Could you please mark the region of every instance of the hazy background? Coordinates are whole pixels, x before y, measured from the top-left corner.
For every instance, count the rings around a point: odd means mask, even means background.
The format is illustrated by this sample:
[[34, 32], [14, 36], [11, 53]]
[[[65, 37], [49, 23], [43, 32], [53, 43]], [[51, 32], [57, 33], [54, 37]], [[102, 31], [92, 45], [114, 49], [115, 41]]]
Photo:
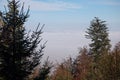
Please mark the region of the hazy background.
[[[43, 39], [44, 37], [43, 41], [48, 41], [45, 48], [44, 57], [45, 57], [49, 56], [51, 61], [60, 61], [65, 58], [71, 56], [73, 57], [78, 54], [79, 50], [80, 47], [87, 46], [90, 42], [90, 41], [86, 39], [84, 35], [86, 34], [85, 32], [88, 27], [89, 27], [90, 23], [91, 20], [95, 18], [93, 17], [98, 17], [102, 20], [108, 21], [106, 23], [109, 29], [111, 44], [114, 45], [119, 41], [120, 41], [120, 0], [20, 0], [21, 5], [24, 1], [25, 5], [25, 12], [30, 4], [30, 16], [28, 20], [25, 25], [27, 30], [32, 29], [30, 30], [34, 30], [39, 22], [41, 23], [41, 27], [44, 23], [45, 25], [45, 26], [43, 30], [44, 32], [42, 35]], [[6, 0], [0, 0], [0, 10], [3, 11], [4, 11], [4, 5], [8, 4]]]

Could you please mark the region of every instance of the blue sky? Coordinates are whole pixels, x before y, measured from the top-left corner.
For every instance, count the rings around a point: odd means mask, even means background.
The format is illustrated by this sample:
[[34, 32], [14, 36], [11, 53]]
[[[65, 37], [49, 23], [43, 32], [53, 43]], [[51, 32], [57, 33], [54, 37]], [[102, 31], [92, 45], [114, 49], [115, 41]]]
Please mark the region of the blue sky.
[[[35, 27], [33, 26], [40, 22], [42, 24], [46, 24], [47, 31], [64, 30], [71, 30], [76, 29], [74, 30], [79, 30], [83, 27], [84, 29], [84, 24], [87, 28], [89, 26], [89, 22], [95, 17], [98, 17], [103, 20], [106, 20], [109, 25], [110, 29], [115, 30], [120, 30], [119, 23], [120, 25], [120, 15], [119, 17], [120, 11], [120, 0], [20, 0], [21, 4], [23, 2], [25, 2], [25, 6], [26, 10], [27, 8], [30, 4], [30, 17], [27, 24], [31, 23], [32, 21], [31, 27]], [[2, 5], [6, 5], [6, 0], [0, 0], [0, 10], [2, 9], [3, 11], [4, 6]]]
[[[63, 58], [67, 57], [71, 55], [77, 55], [79, 47], [88, 46], [88, 43], [91, 42], [84, 37], [86, 29], [87, 28], [89, 27], [90, 23], [90, 22], [94, 17], [98, 17], [102, 20], [108, 21], [106, 23], [110, 31], [109, 32], [110, 34], [111, 44], [116, 44], [120, 39], [118, 36], [120, 35], [120, 0], [20, 0], [20, 2], [25, 2], [25, 10], [30, 4], [30, 16], [27, 23], [26, 24], [27, 29], [35, 29], [35, 28], [40, 21], [41, 24], [45, 24], [43, 36], [44, 40], [48, 40], [47, 46], [45, 50], [45, 54], [47, 57], [47, 55], [51, 57], [54, 60], [59, 60]], [[3, 10], [5, 4], [6, 6], [6, 0], [0, 0], [0, 10], [4, 11]]]

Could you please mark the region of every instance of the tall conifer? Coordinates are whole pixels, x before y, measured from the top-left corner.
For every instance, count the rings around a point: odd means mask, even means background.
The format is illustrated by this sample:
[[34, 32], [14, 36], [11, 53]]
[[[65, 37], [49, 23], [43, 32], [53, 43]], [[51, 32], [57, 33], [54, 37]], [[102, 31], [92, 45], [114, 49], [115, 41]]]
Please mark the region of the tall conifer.
[[87, 33], [86, 37], [87, 39], [91, 39], [91, 43], [92, 42], [89, 46], [90, 46], [90, 52], [94, 57], [97, 56], [101, 55], [103, 52], [104, 51], [109, 51], [110, 49], [110, 42], [109, 37], [108, 28], [105, 23], [107, 21], [103, 21], [96, 17], [94, 17], [96, 18], [92, 20], [90, 26], [87, 30], [86, 33]]
[[0, 16], [1, 17], [2, 25], [0, 25], [0, 77], [1, 77], [5, 80], [24, 80], [31, 74], [35, 67], [39, 65], [40, 63], [40, 59], [42, 56], [43, 55], [42, 52], [45, 47], [45, 45], [44, 44], [40, 46], [39, 43], [41, 42], [42, 38], [41, 39], [42, 30], [43, 26], [40, 30], [39, 28], [39, 24], [36, 30], [32, 32], [28, 33], [27, 32], [24, 26], [23, 26], [29, 16], [28, 14], [29, 12], [29, 8], [25, 13], [24, 10], [24, 5], [20, 8], [19, 1], [12, 0], [12, 1], [7, 0], [8, 2], [8, 10], [5, 10], [5, 12], [2, 12]]

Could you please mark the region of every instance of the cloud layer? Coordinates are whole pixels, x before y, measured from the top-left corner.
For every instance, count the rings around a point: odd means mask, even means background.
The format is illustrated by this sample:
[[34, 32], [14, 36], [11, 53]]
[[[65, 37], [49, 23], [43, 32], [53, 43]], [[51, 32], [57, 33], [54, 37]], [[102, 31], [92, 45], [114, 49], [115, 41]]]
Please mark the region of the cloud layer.
[[[87, 46], [88, 48], [88, 44], [91, 43], [90, 40], [86, 39], [85, 36], [86, 33], [83, 31], [76, 32], [74, 31], [72, 32], [47, 32], [43, 33], [43, 39], [48, 40], [48, 44], [47, 42], [45, 52], [45, 57], [50, 56], [50, 59], [54, 61], [55, 60], [60, 61], [65, 58], [70, 56], [74, 57], [78, 54], [79, 50], [80, 47], [84, 47]], [[119, 42], [120, 38], [120, 37], [118, 37], [120, 34], [120, 32], [117, 32], [111, 31], [109, 37], [111, 41], [112, 46], [113, 44], [112, 49], [116, 43]]]

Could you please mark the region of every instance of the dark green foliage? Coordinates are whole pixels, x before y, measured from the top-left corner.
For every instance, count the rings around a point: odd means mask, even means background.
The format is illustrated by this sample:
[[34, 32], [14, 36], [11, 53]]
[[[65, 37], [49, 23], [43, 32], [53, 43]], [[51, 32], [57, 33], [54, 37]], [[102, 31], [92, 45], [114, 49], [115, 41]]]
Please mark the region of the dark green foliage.
[[43, 55], [42, 52], [45, 47], [45, 45], [41, 45], [39, 49], [37, 48], [42, 39], [41, 37], [42, 31], [41, 31], [43, 27], [40, 29], [39, 28], [39, 24], [38, 27], [35, 32], [30, 32], [31, 34], [24, 32], [26, 31], [24, 26], [23, 26], [29, 16], [28, 14], [29, 12], [29, 8], [26, 13], [22, 10], [24, 9], [24, 4], [22, 7], [20, 11], [19, 8], [19, 1], [15, 1], [15, 0], [10, 1], [8, 0], [8, 12], [7, 10], [3, 13], [0, 15], [2, 23], [2, 25], [0, 25], [0, 77], [1, 77], [5, 80], [24, 80], [31, 74], [35, 67], [39, 65], [40, 63], [40, 59], [42, 56]]
[[90, 69], [88, 77], [89, 78], [93, 80], [100, 80], [99, 75], [100, 77], [100, 72], [98, 67], [100, 66], [98, 63], [100, 59], [101, 55], [108, 54], [108, 53], [110, 50], [111, 44], [110, 46], [110, 41], [108, 37], [109, 37], [108, 32], [108, 28], [105, 23], [107, 21], [103, 21], [96, 17], [94, 17], [96, 18], [92, 20], [90, 26], [87, 30], [86, 33], [87, 33], [86, 37], [87, 39], [91, 39], [91, 42], [93, 43], [89, 44], [90, 48], [90, 52], [89, 52], [92, 57], [91, 69]]
[[39, 69], [39, 75], [35, 78], [33, 79], [36, 80], [46, 80], [47, 79], [49, 75], [47, 74], [49, 74], [52, 67], [52, 63], [49, 62], [48, 59], [44, 62], [43, 66]]
[[90, 46], [90, 53], [95, 57], [102, 54], [103, 51], [107, 51], [110, 50], [110, 41], [108, 37], [108, 27], [106, 27], [105, 21], [101, 21], [99, 18], [95, 17], [96, 18], [92, 20], [90, 26], [87, 30], [86, 33], [87, 33], [86, 37], [87, 39], [91, 39], [92, 43], [88, 46]]

